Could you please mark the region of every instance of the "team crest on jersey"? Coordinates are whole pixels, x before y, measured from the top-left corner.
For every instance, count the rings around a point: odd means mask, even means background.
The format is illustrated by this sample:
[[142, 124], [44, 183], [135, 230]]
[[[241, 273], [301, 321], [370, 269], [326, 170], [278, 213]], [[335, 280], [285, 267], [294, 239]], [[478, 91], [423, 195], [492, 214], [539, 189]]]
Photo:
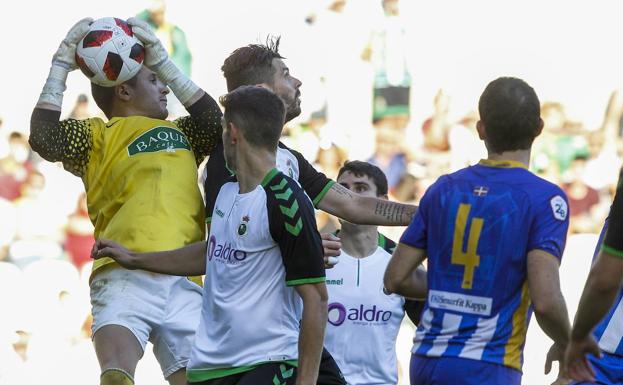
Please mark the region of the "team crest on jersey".
[[182, 132], [170, 127], [158, 126], [144, 133], [134, 140], [127, 148], [129, 156], [136, 155], [142, 153], [150, 153], [163, 151], [170, 152], [175, 152], [177, 148], [190, 151], [190, 146], [186, 137]]
[[553, 212], [554, 217], [558, 220], [562, 221], [566, 220], [568, 212], [568, 206], [566, 202], [563, 197], [557, 195], [550, 200], [550, 204]]
[[241, 236], [245, 235], [247, 231], [248, 226], [247, 225], [250, 219], [248, 215], [245, 215], [242, 219], [242, 220], [238, 228], [238, 235]]

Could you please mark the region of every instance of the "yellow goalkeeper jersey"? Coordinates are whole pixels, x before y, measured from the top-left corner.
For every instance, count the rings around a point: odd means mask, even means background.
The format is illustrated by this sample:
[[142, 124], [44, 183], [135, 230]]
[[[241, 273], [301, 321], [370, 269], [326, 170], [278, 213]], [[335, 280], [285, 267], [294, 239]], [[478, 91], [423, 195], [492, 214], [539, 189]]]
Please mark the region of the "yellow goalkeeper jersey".
[[[197, 181], [197, 163], [187, 136], [173, 122], [137, 116], [122, 118], [114, 118], [106, 123], [98, 118], [89, 119], [92, 137], [89, 160], [82, 178], [87, 192], [88, 211], [95, 228], [95, 237], [113, 240], [136, 252], [160, 251], [178, 248], [204, 239], [204, 216], [203, 203]], [[104, 266], [115, 262], [108, 257], [94, 261], [93, 273]]]

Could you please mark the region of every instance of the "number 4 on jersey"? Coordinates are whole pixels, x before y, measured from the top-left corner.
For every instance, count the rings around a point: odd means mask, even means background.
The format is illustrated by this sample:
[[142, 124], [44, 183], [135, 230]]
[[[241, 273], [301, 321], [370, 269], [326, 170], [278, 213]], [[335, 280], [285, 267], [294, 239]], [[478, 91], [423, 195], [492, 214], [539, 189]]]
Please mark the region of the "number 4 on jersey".
[[471, 207], [469, 204], [460, 204], [455, 223], [451, 261], [452, 264], [464, 265], [464, 271], [462, 285], [462, 289], [471, 289], [473, 284], [474, 269], [480, 264], [480, 257], [477, 253], [478, 242], [484, 222], [484, 218], [473, 218], [470, 225], [469, 235], [467, 241], [467, 251], [464, 253], [464, 245], [463, 241], [467, 226], [467, 221]]

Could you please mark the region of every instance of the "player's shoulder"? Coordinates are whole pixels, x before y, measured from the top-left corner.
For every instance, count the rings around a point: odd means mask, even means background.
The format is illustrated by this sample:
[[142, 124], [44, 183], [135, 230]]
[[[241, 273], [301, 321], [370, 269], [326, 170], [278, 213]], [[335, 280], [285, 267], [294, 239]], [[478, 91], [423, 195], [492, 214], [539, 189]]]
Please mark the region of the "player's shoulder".
[[296, 181], [292, 178], [275, 168], [274, 168], [265, 176], [261, 184], [268, 195], [270, 195], [280, 200], [289, 200], [290, 197], [297, 198], [301, 195], [305, 195], [304, 191]]
[[560, 186], [545, 179], [531, 172], [526, 172], [520, 182], [523, 190], [534, 199], [538, 200], [545, 199], [558, 195], [562, 197], [566, 200], [566, 195]]
[[569, 208], [568, 203], [568, 199], [566, 194], [561, 187], [531, 172], [527, 172], [522, 181], [521, 187], [524, 192], [529, 198], [536, 213], [542, 213], [551, 212], [557, 220], [564, 221], [568, 219]]

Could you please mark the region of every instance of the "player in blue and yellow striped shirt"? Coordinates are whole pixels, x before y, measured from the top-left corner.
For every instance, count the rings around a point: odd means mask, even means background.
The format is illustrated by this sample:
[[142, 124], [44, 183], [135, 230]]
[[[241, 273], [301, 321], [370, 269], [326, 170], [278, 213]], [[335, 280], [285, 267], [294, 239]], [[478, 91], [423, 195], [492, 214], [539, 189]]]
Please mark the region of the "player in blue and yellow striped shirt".
[[[480, 138], [484, 140], [488, 150], [488, 158], [475, 165], [441, 177], [431, 186], [423, 197], [417, 214], [403, 235], [386, 272], [385, 285], [388, 290], [409, 297], [427, 296], [427, 304], [415, 336], [411, 366], [411, 384], [520, 384], [524, 345], [529, 320], [533, 309], [541, 327], [556, 342], [548, 355], [548, 362], [561, 357], [567, 342], [570, 327], [565, 303], [560, 291], [558, 268], [565, 244], [568, 225], [568, 206], [565, 194], [559, 187], [542, 179], [528, 171], [531, 144], [542, 129], [539, 101], [533, 89], [523, 81], [515, 78], [500, 78], [490, 83], [480, 98], [479, 107], [481, 119], [477, 126]], [[414, 273], [415, 269], [425, 258], [429, 259], [426, 279]]]
[[[623, 226], [623, 179], [620, 179], [614, 202], [611, 208], [609, 217], [602, 231], [595, 255], [595, 261], [588, 278], [577, 312], [569, 346], [566, 355], [569, 375], [579, 381], [573, 384], [597, 383], [606, 385], [623, 383]], [[590, 353], [594, 356], [585, 357], [585, 353]], [[591, 331], [595, 327], [591, 335]]]

